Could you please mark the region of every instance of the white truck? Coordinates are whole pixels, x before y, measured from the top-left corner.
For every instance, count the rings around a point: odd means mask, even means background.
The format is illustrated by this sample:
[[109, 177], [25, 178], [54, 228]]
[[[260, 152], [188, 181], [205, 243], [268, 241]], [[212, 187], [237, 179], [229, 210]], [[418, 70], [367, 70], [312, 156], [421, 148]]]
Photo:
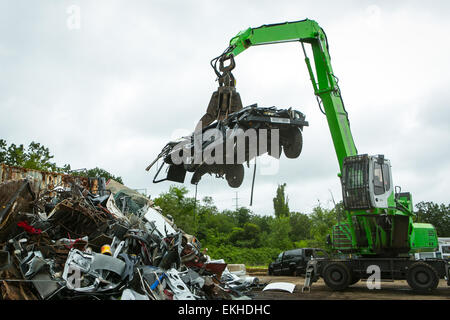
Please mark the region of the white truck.
[[448, 238], [438, 238], [439, 248], [439, 252], [440, 252], [443, 259], [450, 260], [450, 237]]
[[438, 240], [439, 247], [438, 251], [432, 252], [425, 252], [415, 253], [415, 259], [418, 260], [430, 258], [438, 258], [448, 260], [450, 260], [450, 237], [448, 237], [442, 238], [438, 238]]

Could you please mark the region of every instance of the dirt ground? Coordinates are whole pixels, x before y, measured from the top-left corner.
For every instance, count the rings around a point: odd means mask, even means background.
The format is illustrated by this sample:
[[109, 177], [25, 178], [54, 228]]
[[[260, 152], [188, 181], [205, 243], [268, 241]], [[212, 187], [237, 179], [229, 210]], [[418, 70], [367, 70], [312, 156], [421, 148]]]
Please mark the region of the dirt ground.
[[437, 289], [429, 294], [419, 294], [413, 291], [404, 280], [400, 280], [392, 282], [381, 282], [381, 289], [377, 290], [368, 290], [365, 279], [361, 281], [342, 292], [334, 292], [325, 285], [323, 279], [320, 279], [312, 285], [310, 293], [302, 293], [302, 289], [304, 282], [304, 277], [280, 276], [254, 275], [259, 278], [260, 283], [287, 282], [292, 283], [296, 285], [294, 292], [290, 293], [285, 291], [270, 291], [254, 290], [255, 300], [450, 300], [450, 288], [445, 280], [441, 280]]

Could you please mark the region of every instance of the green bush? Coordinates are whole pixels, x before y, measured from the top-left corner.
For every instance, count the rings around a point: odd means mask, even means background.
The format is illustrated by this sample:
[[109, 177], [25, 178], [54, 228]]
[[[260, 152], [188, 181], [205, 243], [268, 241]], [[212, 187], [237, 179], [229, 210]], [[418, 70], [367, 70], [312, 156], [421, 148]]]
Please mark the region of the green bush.
[[219, 259], [224, 259], [226, 263], [235, 264], [244, 264], [249, 266], [253, 266], [268, 265], [281, 251], [280, 249], [276, 248], [263, 247], [259, 248], [240, 248], [228, 245], [227, 245], [217, 247], [213, 246], [208, 246], [208, 254], [212, 260]]

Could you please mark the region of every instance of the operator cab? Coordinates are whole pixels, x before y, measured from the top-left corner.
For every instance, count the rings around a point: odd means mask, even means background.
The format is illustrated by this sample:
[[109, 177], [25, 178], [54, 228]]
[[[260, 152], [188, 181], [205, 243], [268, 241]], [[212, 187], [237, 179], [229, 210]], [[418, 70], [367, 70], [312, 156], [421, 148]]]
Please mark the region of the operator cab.
[[343, 195], [344, 207], [349, 210], [367, 209], [376, 208], [388, 208], [388, 199], [393, 190], [390, 161], [385, 159], [383, 155], [369, 156], [365, 154], [363, 155], [349, 156], [344, 159], [342, 176], [341, 179]]

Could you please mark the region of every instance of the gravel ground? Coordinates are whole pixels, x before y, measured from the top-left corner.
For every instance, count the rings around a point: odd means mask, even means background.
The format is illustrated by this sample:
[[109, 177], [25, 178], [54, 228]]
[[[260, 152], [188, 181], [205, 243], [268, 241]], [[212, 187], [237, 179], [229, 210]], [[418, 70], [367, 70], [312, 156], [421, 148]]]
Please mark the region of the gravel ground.
[[361, 281], [342, 292], [335, 292], [328, 288], [322, 279], [320, 279], [312, 285], [310, 293], [302, 293], [302, 289], [304, 282], [304, 277], [277, 276], [257, 275], [261, 283], [286, 282], [292, 283], [296, 285], [294, 292], [292, 294], [284, 291], [262, 291], [262, 289], [254, 292], [256, 300], [450, 300], [450, 288], [445, 280], [441, 280], [437, 289], [429, 294], [420, 294], [415, 292], [410, 288], [405, 280], [399, 280], [392, 282], [381, 282], [381, 289], [377, 290], [368, 290], [365, 279]]

